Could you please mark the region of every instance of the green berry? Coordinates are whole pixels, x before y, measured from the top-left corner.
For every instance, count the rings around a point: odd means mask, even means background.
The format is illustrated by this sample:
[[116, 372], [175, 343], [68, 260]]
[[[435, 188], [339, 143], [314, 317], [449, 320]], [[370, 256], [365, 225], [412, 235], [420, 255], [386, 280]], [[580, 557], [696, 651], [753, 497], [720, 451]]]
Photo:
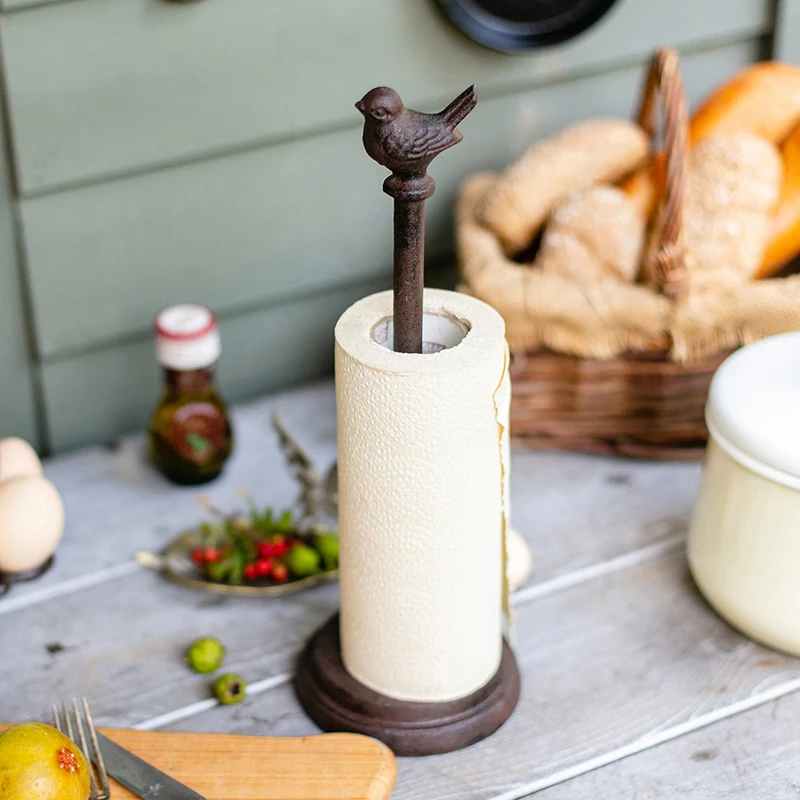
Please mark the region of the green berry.
[[247, 684], [241, 676], [234, 674], [225, 674], [216, 680], [213, 686], [213, 690], [216, 697], [221, 704], [226, 705], [234, 704], [242, 702], [245, 699]]
[[311, 576], [321, 571], [321, 560], [320, 553], [313, 548], [302, 544], [297, 544], [286, 553], [284, 560], [293, 576], [300, 578]]
[[205, 637], [194, 642], [190, 647], [187, 654], [187, 659], [190, 666], [197, 673], [204, 674], [212, 672], [219, 668], [225, 655], [225, 648], [216, 638], [210, 637]]
[[339, 538], [337, 534], [316, 534], [314, 537], [314, 544], [322, 556], [326, 571], [337, 570], [339, 563]]

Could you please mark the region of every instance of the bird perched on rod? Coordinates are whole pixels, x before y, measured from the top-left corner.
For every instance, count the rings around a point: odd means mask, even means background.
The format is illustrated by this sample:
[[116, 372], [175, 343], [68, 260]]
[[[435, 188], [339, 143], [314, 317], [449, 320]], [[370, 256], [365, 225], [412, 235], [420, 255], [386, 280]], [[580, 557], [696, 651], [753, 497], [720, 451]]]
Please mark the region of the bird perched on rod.
[[363, 137], [364, 147], [371, 158], [401, 177], [412, 178], [424, 175], [429, 164], [438, 154], [460, 142], [463, 137], [456, 127], [475, 107], [477, 100], [476, 88], [472, 85], [440, 112], [432, 114], [424, 113], [405, 108], [400, 97], [393, 89], [386, 87], [377, 87], [368, 92], [355, 106], [365, 118]]

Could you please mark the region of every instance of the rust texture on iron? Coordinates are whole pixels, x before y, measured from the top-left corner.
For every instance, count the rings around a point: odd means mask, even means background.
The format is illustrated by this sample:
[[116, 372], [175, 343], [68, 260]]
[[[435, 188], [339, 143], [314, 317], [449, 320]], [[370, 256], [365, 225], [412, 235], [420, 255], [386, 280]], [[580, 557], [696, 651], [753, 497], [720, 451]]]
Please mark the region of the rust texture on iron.
[[378, 87], [369, 91], [355, 106], [364, 117], [363, 143], [367, 153], [371, 158], [392, 172], [383, 185], [384, 191], [394, 199], [394, 351], [421, 353], [424, 270], [424, 201], [434, 193], [435, 183], [427, 174], [428, 166], [436, 156], [460, 142], [463, 138], [456, 126], [476, 107], [477, 95], [473, 84], [439, 113], [428, 114], [405, 108], [399, 94], [387, 87]]

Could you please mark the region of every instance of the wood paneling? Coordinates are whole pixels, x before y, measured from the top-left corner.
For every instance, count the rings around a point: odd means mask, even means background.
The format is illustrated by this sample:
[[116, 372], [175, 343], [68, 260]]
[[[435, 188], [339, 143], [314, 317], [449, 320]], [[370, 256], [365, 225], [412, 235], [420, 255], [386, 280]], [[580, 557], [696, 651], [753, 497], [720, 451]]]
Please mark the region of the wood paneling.
[[795, 0], [777, 0], [777, 16], [776, 20], [774, 58], [779, 60], [788, 61], [796, 64], [800, 63], [800, 4]]
[[[327, 135], [23, 201], [22, 212], [37, 322], [38, 345], [47, 358], [148, 332], [154, 312], [162, 305], [191, 298], [228, 314], [251, 303], [277, 301], [289, 293], [321, 291], [341, 283], [389, 273], [391, 266], [391, 202], [379, 192], [384, 171], [365, 157], [356, 128]], [[428, 207], [428, 247], [433, 255], [451, 249], [453, 200], [460, 181], [473, 171], [503, 166], [536, 139], [572, 121], [595, 115], [630, 115], [640, 85], [641, 67], [621, 70], [530, 91], [483, 100], [462, 127], [466, 139], [456, 150], [439, 158], [433, 171], [439, 189]], [[695, 99], [758, 55], [756, 39], [688, 56], [683, 67], [691, 99]]]
[[0, 8], [4, 11], [8, 11], [20, 9], [27, 9], [64, 2], [69, 2], [69, 0], [0, 0]]
[[579, 71], [641, 57], [661, 42], [685, 45], [719, 37], [741, 37], [767, 31], [771, 0], [672, 0], [668, 3], [621, 0], [596, 27], [564, 46], [529, 57], [501, 56], [466, 39], [442, 17], [431, 0], [299, 0], [290, 3], [243, 0], [179, 3], [156, 0], [75, 0], [5, 15], [2, 28], [19, 184], [25, 194], [208, 154], [357, 123], [352, 104], [371, 86], [382, 83], [397, 86], [406, 100], [425, 107], [438, 105], [474, 81], [487, 94], [559, 79]]
[[12, 435], [23, 437], [36, 446], [41, 446], [40, 433], [37, 429], [32, 382], [32, 364], [28, 348], [23, 309], [23, 297], [19, 279], [20, 275], [17, 259], [13, 213], [6, 163], [4, 157], [4, 142], [0, 131], [0, 438]]
[[[288, 303], [222, 320], [220, 324], [223, 348], [220, 366], [220, 384], [226, 400], [234, 401], [329, 373], [333, 363], [333, 328], [338, 317], [352, 302], [364, 295], [388, 287], [388, 281], [372, 281], [321, 294], [309, 299]], [[152, 340], [141, 341], [42, 366], [43, 385], [53, 449], [63, 450], [85, 443], [111, 439], [121, 432], [146, 428], [151, 413], [160, 395], [161, 386]]]

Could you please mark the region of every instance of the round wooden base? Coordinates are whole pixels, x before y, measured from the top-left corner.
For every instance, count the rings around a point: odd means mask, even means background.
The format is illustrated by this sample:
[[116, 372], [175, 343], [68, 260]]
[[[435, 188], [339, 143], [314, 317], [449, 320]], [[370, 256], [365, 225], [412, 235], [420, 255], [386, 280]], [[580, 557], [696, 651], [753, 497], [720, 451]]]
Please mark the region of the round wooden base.
[[364, 686], [347, 672], [341, 658], [339, 636], [339, 618], [338, 613], [315, 633], [306, 646], [300, 658], [295, 679], [295, 690], [299, 701], [310, 718], [324, 731], [361, 733], [381, 740], [399, 756], [419, 756], [450, 752], [473, 744], [489, 736], [507, 720], [518, 702], [520, 690], [520, 677], [514, 654], [504, 640], [501, 665], [490, 682], [467, 698], [439, 703], [405, 702], [386, 697]]
[[52, 566], [54, 562], [54, 557], [50, 557], [43, 565], [35, 569], [20, 573], [8, 573], [0, 571], [0, 597], [7, 593], [15, 584], [28, 581], [35, 580], [47, 572]]

